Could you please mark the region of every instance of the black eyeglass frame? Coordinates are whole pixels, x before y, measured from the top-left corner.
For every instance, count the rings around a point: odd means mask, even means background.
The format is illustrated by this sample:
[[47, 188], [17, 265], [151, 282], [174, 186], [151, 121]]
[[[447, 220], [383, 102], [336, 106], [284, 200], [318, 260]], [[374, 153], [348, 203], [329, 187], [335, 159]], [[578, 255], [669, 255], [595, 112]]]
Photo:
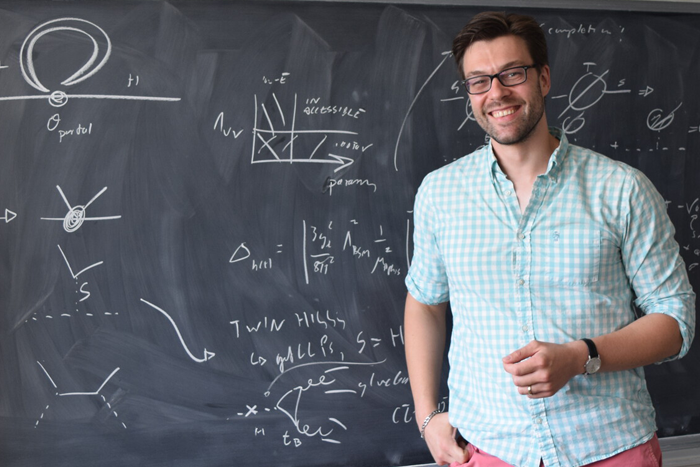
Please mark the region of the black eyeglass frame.
[[[535, 64], [531, 65], [523, 66], [518, 66], [510, 67], [495, 74], [491, 75], [479, 75], [473, 76], [461, 81], [462, 84], [466, 90], [469, 95], [477, 95], [486, 93], [490, 91], [492, 87], [492, 83], [494, 78], [498, 79], [500, 84], [505, 87], [513, 87], [527, 82], [528, 69], [532, 68], [536, 69], [539, 67]], [[513, 70], [515, 69], [523, 69], [525, 74], [525, 79], [521, 82], [513, 84], [505, 84], [501, 79], [501, 75]], [[488, 88], [484, 91], [474, 93], [470, 91], [467, 82], [472, 80], [476, 78], [489, 78], [489, 84]]]

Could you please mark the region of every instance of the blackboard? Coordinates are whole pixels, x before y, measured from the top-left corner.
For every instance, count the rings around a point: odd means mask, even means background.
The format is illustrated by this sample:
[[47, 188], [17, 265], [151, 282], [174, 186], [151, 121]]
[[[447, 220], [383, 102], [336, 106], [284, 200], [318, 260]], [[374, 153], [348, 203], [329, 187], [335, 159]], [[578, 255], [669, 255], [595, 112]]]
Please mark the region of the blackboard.
[[[480, 7], [330, 2], [22, 2], [0, 3], [0, 443], [2, 465], [272, 466], [409, 465], [432, 461], [417, 432], [404, 359], [402, 324], [405, 274], [410, 263], [413, 198], [421, 179], [429, 172], [470, 152], [486, 142], [461, 91], [450, 51], [451, 38]], [[694, 14], [542, 9], [526, 10], [540, 20], [549, 44], [554, 86], [546, 102], [550, 124], [563, 127], [572, 141], [644, 170], [665, 197], [692, 283], [700, 286], [700, 115], [697, 110], [700, 69], [700, 16]], [[700, 433], [700, 352], [697, 345], [684, 360], [649, 368], [647, 374], [663, 438]]]

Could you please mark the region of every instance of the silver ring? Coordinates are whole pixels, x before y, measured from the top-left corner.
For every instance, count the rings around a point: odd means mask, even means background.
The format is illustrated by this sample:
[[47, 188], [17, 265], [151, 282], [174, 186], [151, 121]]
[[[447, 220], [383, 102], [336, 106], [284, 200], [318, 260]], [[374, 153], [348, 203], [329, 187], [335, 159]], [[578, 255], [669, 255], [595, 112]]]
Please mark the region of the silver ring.
[[532, 386], [528, 386], [527, 390], [527, 394], [531, 396], [533, 395], [532, 390]]

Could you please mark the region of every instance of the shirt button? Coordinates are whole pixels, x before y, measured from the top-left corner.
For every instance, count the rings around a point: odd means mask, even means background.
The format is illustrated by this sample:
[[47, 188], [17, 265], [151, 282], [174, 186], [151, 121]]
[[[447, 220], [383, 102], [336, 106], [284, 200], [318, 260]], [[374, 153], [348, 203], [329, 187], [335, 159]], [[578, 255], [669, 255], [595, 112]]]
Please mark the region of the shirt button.
[[542, 419], [538, 417], [538, 418], [535, 419], [535, 423], [539, 425], [543, 424], [542, 423]]
[[525, 325], [523, 327], [522, 325], [522, 330], [523, 332], [527, 332], [529, 330], [529, 326]]
[[514, 193], [511, 190], [507, 190], [504, 192], [505, 196], [509, 197]]
[[518, 235], [518, 239], [520, 240], [524, 240], [526, 236], [524, 233], [520, 232]]
[[524, 278], [523, 280], [522, 278], [518, 280], [518, 285], [523, 286], [525, 283]]

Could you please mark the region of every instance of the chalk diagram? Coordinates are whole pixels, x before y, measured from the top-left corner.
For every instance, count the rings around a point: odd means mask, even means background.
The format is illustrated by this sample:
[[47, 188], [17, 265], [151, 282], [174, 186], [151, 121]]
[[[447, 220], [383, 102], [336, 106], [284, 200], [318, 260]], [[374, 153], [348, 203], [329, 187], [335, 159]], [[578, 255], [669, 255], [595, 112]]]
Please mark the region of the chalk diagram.
[[4, 212], [4, 217], [0, 217], [0, 220], [4, 220], [6, 224], [10, 222], [16, 218], [17, 214], [9, 209], [5, 209]]
[[179, 339], [182, 346], [190, 358], [194, 361], [198, 363], [202, 363], [207, 361], [214, 357], [215, 353], [208, 351], [205, 347], [204, 349], [202, 358], [197, 357], [191, 352], [189, 348], [185, 342], [183, 337], [176, 323], [172, 317], [165, 311], [159, 307], [141, 298], [140, 301], [158, 311], [166, 317], [169, 321], [173, 327]]
[[[351, 135], [357, 135], [357, 132], [327, 129], [315, 130], [300, 130], [296, 128], [297, 100], [297, 94], [295, 94], [291, 120], [288, 125], [286, 116], [274, 92], [272, 96], [278, 111], [282, 123], [281, 128], [275, 126], [264, 103], [259, 103], [256, 95], [254, 95], [255, 110], [254, 115], [253, 136], [251, 164], [277, 163], [296, 164], [322, 164], [337, 165], [333, 172], [337, 172], [355, 163], [354, 159], [327, 152], [328, 158], [315, 158], [316, 154], [326, 141], [330, 135], [338, 134]], [[306, 140], [312, 140], [316, 145], [310, 153], [302, 154], [295, 154], [295, 141], [300, 137]], [[279, 152], [270, 144], [281, 135], [289, 135], [289, 141]], [[259, 110], [264, 117], [267, 127], [258, 127]]]
[[38, 41], [48, 34], [59, 32], [72, 32], [84, 35], [92, 42], [93, 52], [87, 61], [69, 77], [60, 83], [68, 87], [83, 82], [96, 74], [107, 63], [112, 51], [112, 42], [104, 30], [92, 22], [78, 18], [67, 17], [51, 20], [41, 24], [31, 31], [22, 44], [19, 59], [22, 76], [28, 84], [44, 94], [0, 97], [0, 101], [39, 99], [48, 99], [49, 104], [54, 107], [63, 107], [71, 99], [116, 99], [173, 102], [180, 101], [180, 98], [172, 97], [157, 97], [130, 95], [69, 94], [60, 90], [51, 90], [42, 83], [36, 73], [34, 62], [34, 51]]
[[[80, 283], [78, 279], [80, 275], [89, 270], [98, 266], [102, 265], [105, 261], [100, 261], [84, 268], [75, 274], [68, 259], [60, 245], [57, 245], [59, 250], [70, 273], [72, 278], [75, 280], [76, 287], [79, 289], [75, 293], [84, 295], [75, 302], [76, 307], [79, 303], [87, 301], [92, 294], [85, 288], [88, 284], [87, 281]], [[62, 312], [61, 317], [71, 317], [71, 314]], [[112, 316], [113, 314], [105, 311], [105, 315]], [[86, 313], [86, 316], [93, 316], [93, 313]], [[77, 307], [74, 311], [78, 312]]]
[[[328, 395], [339, 394], [358, 394], [356, 389], [335, 389], [327, 388], [338, 381], [331, 376], [333, 372], [349, 370], [353, 366], [373, 366], [385, 363], [386, 359], [376, 362], [346, 362], [342, 361], [312, 362], [301, 364], [287, 369], [280, 373], [269, 385], [264, 395], [269, 398], [273, 387], [282, 378], [289, 373], [305, 367], [322, 365], [329, 366], [317, 380], [309, 378], [304, 385], [298, 385], [284, 393], [275, 404], [274, 409], [282, 412], [290, 419], [298, 434], [311, 438], [318, 436], [321, 441], [333, 444], [342, 444], [335, 435], [331, 436], [337, 428], [341, 428], [347, 432], [348, 428], [339, 418], [327, 417], [327, 421], [332, 423], [324, 426], [320, 425], [314, 427], [302, 422], [301, 411], [300, 407], [304, 394], [316, 388], [322, 389], [324, 394]], [[256, 414], [257, 405], [252, 408], [248, 406], [249, 412], [246, 417], [252, 412]]]
[[410, 105], [402, 122], [396, 142], [394, 154], [394, 165], [395, 171], [398, 171], [398, 150], [401, 137], [409, 116], [411, 113], [418, 99], [428, 84], [433, 78], [444, 64], [453, 54], [449, 51], [441, 53], [444, 57], [435, 69], [431, 73], [419, 90]]
[[[476, 121], [476, 120], [473, 114], [473, 108], [472, 110], [471, 100], [464, 96], [455, 97], [442, 99], [441, 98], [441, 102], [460, 101], [466, 100], [465, 105], [464, 103], [465, 118], [458, 127], [457, 131], [463, 130], [462, 129], [468, 121]], [[459, 92], [461, 87], [459, 83], [461, 82], [457, 81], [453, 84], [452, 88], [455, 92]]]
[[[585, 124], [584, 111], [594, 106], [607, 94], [630, 94], [632, 90], [626, 89], [609, 90], [605, 77], [611, 70], [604, 71], [600, 75], [590, 71], [590, 67], [597, 65], [593, 62], [585, 62], [586, 73], [577, 80], [567, 95], [553, 96], [552, 99], [568, 98], [568, 106], [559, 114], [558, 118], [562, 118], [569, 110], [580, 112], [576, 117], [567, 116], [562, 123], [562, 129], [567, 134], [576, 134]], [[652, 131], [660, 132], [670, 126], [675, 117], [676, 113], [684, 103], [680, 102], [674, 109], [667, 113], [664, 109], [658, 108], [651, 110], [646, 119], [647, 128]], [[646, 85], [645, 89], [638, 90], [638, 95], [644, 98], [655, 92], [652, 87]], [[625, 80], [619, 80], [618, 87], [623, 87]]]
[[[598, 103], [606, 94], [628, 94], [632, 92], [630, 89], [625, 89], [609, 90], [607, 82], [604, 78], [608, 74], [610, 70], [606, 70], [599, 75], [589, 70], [592, 66], [596, 66], [596, 63], [590, 62], [585, 62], [586, 72], [574, 84], [568, 94], [551, 97], [553, 100], [563, 98], [568, 98], [568, 105], [558, 116], [560, 119], [570, 110], [581, 113], [574, 117], [569, 116], [565, 117], [562, 123], [562, 128], [565, 134], [576, 134], [585, 124], [584, 111]], [[619, 86], [624, 85], [624, 80], [620, 80]]]
[[[94, 391], [70, 392], [57, 392], [54, 394], [60, 397], [79, 396], [89, 397], [98, 396], [100, 397], [115, 418], [119, 417], [118, 413], [101, 393], [104, 388], [120, 369], [118, 366], [109, 374], [98, 388]], [[58, 391], [58, 386], [44, 366], [38, 360], [37, 363], [44, 373], [53, 387]], [[43, 419], [46, 412], [51, 406], [47, 405], [34, 426], [36, 428]], [[120, 421], [123, 428], [127, 430], [127, 426], [125, 423]]]
[[85, 221], [90, 221], [109, 220], [120, 219], [121, 215], [116, 216], [96, 217], [86, 217], [86, 209], [100, 196], [108, 189], [105, 187], [98, 193], [85, 205], [81, 205], [71, 206], [61, 188], [57, 184], [57, 189], [68, 208], [68, 212], [63, 218], [48, 218], [42, 217], [41, 220], [58, 221], [62, 221], [64, 230], [69, 233], [74, 232], [80, 228]]

